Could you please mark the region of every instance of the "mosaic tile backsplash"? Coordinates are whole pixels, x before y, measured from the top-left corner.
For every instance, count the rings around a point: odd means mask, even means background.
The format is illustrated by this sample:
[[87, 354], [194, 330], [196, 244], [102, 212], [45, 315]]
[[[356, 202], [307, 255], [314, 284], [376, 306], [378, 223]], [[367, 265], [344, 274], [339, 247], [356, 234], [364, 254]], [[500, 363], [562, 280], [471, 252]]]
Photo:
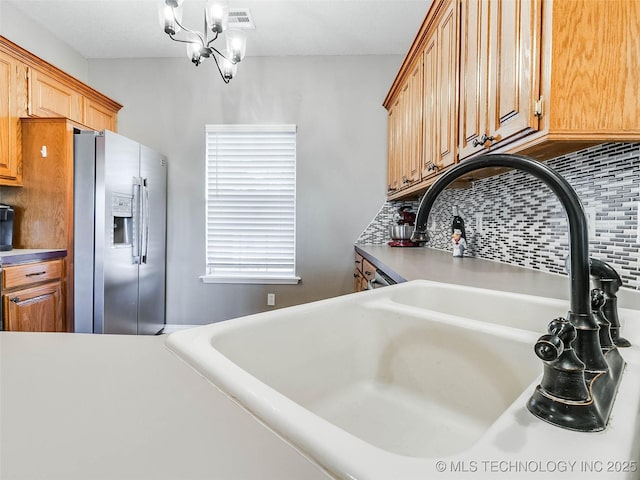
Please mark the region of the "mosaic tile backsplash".
[[[570, 251], [566, 217], [560, 202], [547, 186], [531, 175], [516, 170], [493, 177], [475, 181], [469, 189], [447, 189], [439, 196], [429, 218], [428, 228], [430, 239], [427, 246], [451, 251], [451, 223], [455, 206], [465, 223], [467, 244], [466, 255], [499, 261], [515, 265], [553, 273], [565, 273], [565, 259]], [[620, 273], [625, 286], [640, 290], [640, 245], [638, 241], [638, 204], [640, 200], [640, 144], [620, 143], [608, 143], [549, 160], [547, 163], [565, 177], [579, 195], [590, 222], [590, 255], [610, 263]], [[401, 205], [409, 205], [417, 212], [419, 201], [389, 201], [384, 204], [375, 218], [355, 243], [384, 244], [390, 240], [389, 227], [393, 221], [393, 215]]]

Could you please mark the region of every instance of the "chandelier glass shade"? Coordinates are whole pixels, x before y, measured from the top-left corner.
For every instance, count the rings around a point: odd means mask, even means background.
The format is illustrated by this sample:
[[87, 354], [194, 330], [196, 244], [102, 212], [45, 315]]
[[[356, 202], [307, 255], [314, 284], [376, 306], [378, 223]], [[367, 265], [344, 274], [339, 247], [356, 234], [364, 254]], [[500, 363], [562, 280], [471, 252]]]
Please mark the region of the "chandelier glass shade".
[[[224, 1], [216, 0], [208, 0], [205, 7], [204, 16], [204, 32], [193, 30], [184, 26], [182, 22], [182, 6], [183, 0], [165, 0], [159, 7], [159, 17], [165, 33], [174, 41], [186, 44], [187, 55], [194, 65], [198, 66], [205, 59], [213, 59], [224, 82], [228, 83], [235, 76], [238, 63], [244, 58], [246, 50], [246, 36], [243, 31], [235, 29], [227, 29], [229, 13], [228, 5]], [[223, 32], [226, 43], [224, 50], [220, 50], [213, 45]]]

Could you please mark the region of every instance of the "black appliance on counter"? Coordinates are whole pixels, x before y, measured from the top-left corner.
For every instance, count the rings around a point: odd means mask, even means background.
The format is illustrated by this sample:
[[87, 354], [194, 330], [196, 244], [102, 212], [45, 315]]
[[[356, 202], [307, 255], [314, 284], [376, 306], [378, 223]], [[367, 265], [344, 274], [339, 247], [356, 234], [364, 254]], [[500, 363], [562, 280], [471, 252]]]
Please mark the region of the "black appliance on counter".
[[8, 205], [0, 204], [0, 251], [8, 251], [13, 249], [13, 233], [14, 215], [14, 211], [12, 207]]

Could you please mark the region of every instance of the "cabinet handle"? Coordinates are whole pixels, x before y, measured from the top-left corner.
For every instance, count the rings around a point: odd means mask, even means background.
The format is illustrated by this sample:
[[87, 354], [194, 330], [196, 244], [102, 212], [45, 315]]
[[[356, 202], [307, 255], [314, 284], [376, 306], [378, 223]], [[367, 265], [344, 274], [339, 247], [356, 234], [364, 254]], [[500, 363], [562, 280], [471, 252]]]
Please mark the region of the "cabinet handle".
[[488, 136], [484, 134], [479, 138], [481, 139], [477, 139], [477, 138], [473, 140], [472, 144], [474, 147], [483, 146], [488, 142], [492, 142], [496, 140], [494, 136]]
[[427, 162], [426, 166], [427, 171], [433, 171], [437, 172], [439, 168], [436, 164], [430, 161], [431, 162]]
[[26, 274], [24, 275], [27, 277], [31, 277], [45, 275], [46, 273], [46, 271], [39, 271], [41, 272], [37, 272]]
[[[33, 303], [41, 300], [50, 296], [50, 294], [43, 294], [38, 296], [25, 300], [25, 302]], [[17, 304], [21, 302], [20, 297], [15, 297], [11, 298], [10, 301]]]

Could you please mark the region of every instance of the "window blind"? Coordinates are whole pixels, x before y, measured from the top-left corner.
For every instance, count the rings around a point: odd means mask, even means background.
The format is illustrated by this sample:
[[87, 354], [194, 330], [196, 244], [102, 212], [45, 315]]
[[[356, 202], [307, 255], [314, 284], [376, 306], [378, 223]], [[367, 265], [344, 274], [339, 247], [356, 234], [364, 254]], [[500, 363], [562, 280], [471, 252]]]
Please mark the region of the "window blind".
[[206, 282], [273, 283], [296, 283], [299, 279], [296, 275], [296, 125], [206, 125], [206, 274], [202, 280]]

